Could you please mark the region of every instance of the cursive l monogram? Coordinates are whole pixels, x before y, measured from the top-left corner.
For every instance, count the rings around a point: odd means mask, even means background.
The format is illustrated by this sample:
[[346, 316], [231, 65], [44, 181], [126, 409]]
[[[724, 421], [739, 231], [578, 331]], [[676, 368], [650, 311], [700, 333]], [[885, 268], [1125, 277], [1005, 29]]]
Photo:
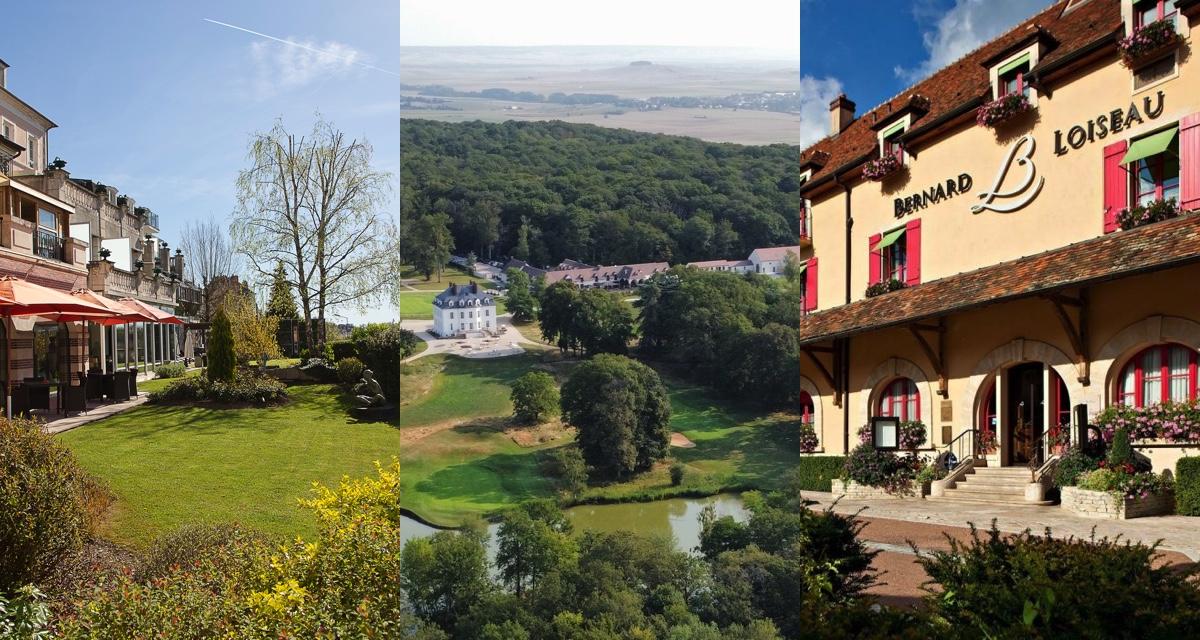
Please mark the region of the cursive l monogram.
[[[1027, 134], [1018, 139], [1010, 146], [1008, 154], [998, 173], [991, 190], [977, 194], [982, 203], [971, 206], [972, 213], [978, 214], [988, 209], [1000, 213], [1009, 213], [1024, 207], [1035, 198], [1044, 184], [1044, 177], [1037, 175], [1037, 171], [1032, 159], [1035, 148], [1034, 138]], [[1010, 169], [1012, 168], [1014, 160], [1020, 165], [1025, 167], [1025, 178], [1016, 188], [1006, 192], [1000, 190]]]

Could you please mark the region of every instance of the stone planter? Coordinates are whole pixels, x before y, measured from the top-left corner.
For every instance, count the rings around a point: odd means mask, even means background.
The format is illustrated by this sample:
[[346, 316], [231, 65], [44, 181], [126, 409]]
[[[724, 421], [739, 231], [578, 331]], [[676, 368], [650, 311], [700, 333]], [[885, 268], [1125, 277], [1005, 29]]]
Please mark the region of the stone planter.
[[[853, 481], [845, 481], [835, 478], [832, 482], [832, 493], [835, 498], [840, 496], [852, 500], [900, 499], [907, 498], [913, 498], [920, 499], [921, 496], [916, 494], [904, 495], [889, 493], [885, 489], [863, 485]], [[922, 487], [914, 487], [919, 491]]]
[[1127, 519], [1171, 514], [1174, 510], [1175, 502], [1174, 493], [1170, 491], [1141, 498], [1125, 498], [1122, 494], [1081, 489], [1077, 487], [1062, 487], [1061, 492], [1061, 507], [1072, 513], [1083, 517], [1103, 519]]

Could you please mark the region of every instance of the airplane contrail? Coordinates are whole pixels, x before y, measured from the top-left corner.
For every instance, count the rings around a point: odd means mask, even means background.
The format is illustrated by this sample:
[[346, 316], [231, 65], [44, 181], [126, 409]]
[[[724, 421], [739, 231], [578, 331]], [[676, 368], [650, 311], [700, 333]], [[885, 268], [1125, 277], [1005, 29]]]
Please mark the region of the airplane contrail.
[[207, 18], [202, 20], [218, 25], [237, 30], [291, 46], [300, 48], [315, 53], [326, 55], [344, 60], [360, 67], [381, 72], [398, 77], [400, 77], [399, 73], [386, 69], [354, 60], [353, 57], [344, 56], [330, 51], [324, 50], [309, 46], [293, 41], [280, 38], [227, 23]]

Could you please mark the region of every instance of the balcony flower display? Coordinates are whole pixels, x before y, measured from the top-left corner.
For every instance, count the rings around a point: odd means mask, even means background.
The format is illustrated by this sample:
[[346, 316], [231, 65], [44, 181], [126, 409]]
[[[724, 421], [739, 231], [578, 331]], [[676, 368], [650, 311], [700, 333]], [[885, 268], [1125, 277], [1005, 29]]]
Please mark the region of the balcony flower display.
[[891, 279], [889, 280], [880, 282], [870, 285], [865, 292], [865, 297], [869, 298], [905, 288], [905, 283], [897, 279]]
[[901, 168], [902, 164], [896, 156], [889, 153], [866, 163], [863, 173], [865, 179], [878, 182], [898, 172]]
[[1117, 221], [1122, 230], [1127, 230], [1153, 223], [1175, 218], [1183, 213], [1175, 199], [1155, 201], [1143, 206], [1139, 205], [1127, 208], [1118, 213]]
[[922, 421], [905, 421], [900, 423], [899, 428], [899, 445], [901, 449], [909, 451], [915, 451], [927, 443], [926, 428]]
[[1133, 67], [1146, 60], [1175, 47], [1180, 43], [1180, 37], [1172, 20], [1159, 20], [1143, 26], [1118, 43], [1118, 50], [1125, 65], [1129, 67]]
[[1169, 402], [1142, 408], [1119, 405], [1110, 406], [1099, 414], [1096, 419], [1096, 424], [1107, 441], [1112, 441], [1118, 429], [1127, 429], [1131, 440], [1162, 440], [1175, 444], [1200, 443], [1200, 401], [1178, 403]]
[[1015, 93], [1000, 97], [979, 107], [977, 111], [976, 122], [978, 126], [989, 127], [995, 127], [1006, 122], [1019, 115], [1031, 111], [1032, 106], [1027, 96], [1021, 93]]

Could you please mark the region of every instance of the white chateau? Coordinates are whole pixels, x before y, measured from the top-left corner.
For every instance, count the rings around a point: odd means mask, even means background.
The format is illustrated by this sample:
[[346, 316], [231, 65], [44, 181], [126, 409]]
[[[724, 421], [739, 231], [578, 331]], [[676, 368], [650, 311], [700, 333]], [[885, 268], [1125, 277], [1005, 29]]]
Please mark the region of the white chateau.
[[477, 283], [473, 282], [468, 285], [451, 284], [447, 289], [436, 296], [433, 301], [434, 334], [443, 337], [458, 336], [473, 332], [492, 331], [497, 330], [496, 308], [495, 301], [492, 295], [479, 290]]

